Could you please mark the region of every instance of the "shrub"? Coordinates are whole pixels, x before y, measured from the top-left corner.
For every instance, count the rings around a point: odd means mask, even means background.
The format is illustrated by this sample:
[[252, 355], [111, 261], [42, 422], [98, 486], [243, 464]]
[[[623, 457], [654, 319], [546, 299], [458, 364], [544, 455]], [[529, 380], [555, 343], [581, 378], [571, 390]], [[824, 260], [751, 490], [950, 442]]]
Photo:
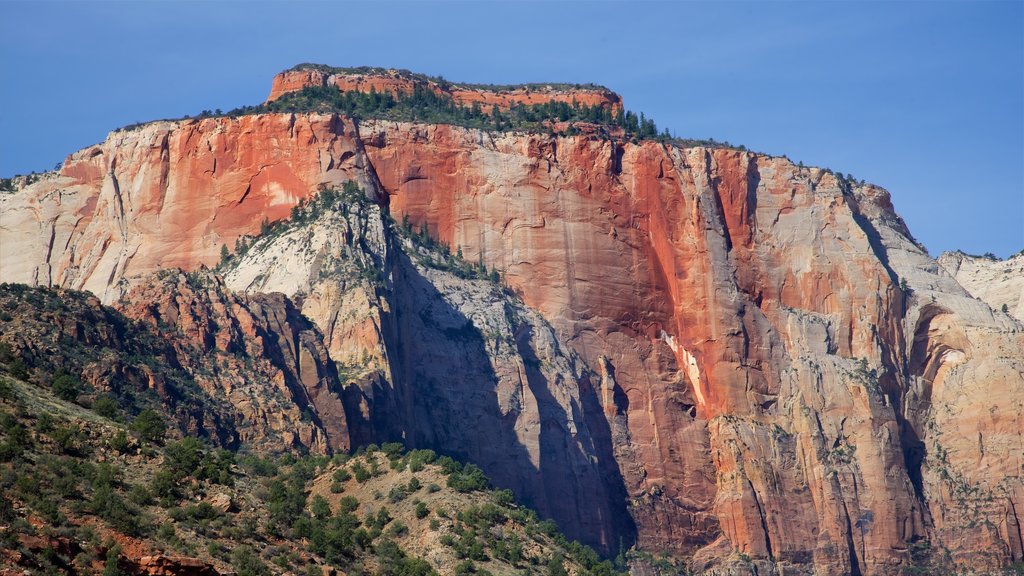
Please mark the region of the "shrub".
[[111, 419], [116, 419], [120, 412], [120, 405], [114, 398], [109, 395], [104, 394], [96, 398], [93, 402], [91, 407], [94, 412], [99, 415]]
[[481, 469], [474, 464], [468, 464], [460, 470], [449, 475], [447, 482], [448, 487], [460, 492], [465, 493], [475, 491], [486, 490], [489, 486], [489, 482]]
[[388, 496], [389, 501], [393, 504], [401, 501], [405, 499], [408, 495], [404, 487], [400, 486], [393, 486], [390, 490]]
[[402, 444], [394, 442], [389, 443], [383, 443], [380, 447], [381, 450], [389, 460], [395, 459], [400, 457], [402, 452], [403, 448]]
[[144, 440], [151, 442], [158, 443], [162, 441], [166, 432], [167, 426], [160, 414], [154, 410], [150, 409], [145, 409], [138, 414], [130, 425], [130, 429], [137, 434]]
[[557, 553], [547, 562], [547, 572], [548, 576], [568, 576], [563, 564], [563, 558]]
[[122, 576], [123, 572], [121, 571], [119, 566], [120, 548], [116, 543], [108, 548], [102, 573], [102, 576]]
[[80, 383], [76, 377], [63, 373], [59, 373], [54, 379], [52, 383], [52, 388], [55, 395], [66, 401], [72, 402], [76, 401], [81, 390]]
[[188, 437], [176, 442], [169, 442], [164, 449], [164, 456], [163, 469], [167, 471], [177, 480], [187, 477], [197, 471], [203, 458], [202, 445], [196, 438]]
[[129, 536], [139, 536], [144, 533], [140, 510], [133, 505], [127, 504], [110, 483], [103, 483], [94, 487], [93, 495], [90, 505], [90, 511], [105, 520], [109, 526]]
[[433, 463], [436, 459], [436, 453], [432, 450], [413, 450], [407, 454], [408, 467], [414, 473], [422, 470], [426, 464]]
[[108, 441], [108, 446], [113, 450], [121, 454], [127, 453], [130, 447], [130, 443], [127, 434], [123, 429], [119, 429], [115, 435]]
[[415, 514], [418, 519], [422, 519], [429, 515], [430, 511], [424, 502], [418, 501], [415, 508]]
[[394, 520], [391, 524], [387, 532], [391, 536], [395, 537], [399, 537], [403, 536], [408, 533], [408, 528], [405, 524], [398, 520]]
[[231, 565], [234, 569], [237, 576], [270, 576], [271, 572], [267, 566], [256, 556], [251, 548], [247, 546], [240, 546], [231, 553]]
[[493, 493], [494, 502], [500, 506], [512, 506], [515, 502], [515, 498], [513, 492], [507, 489], [501, 489], [503, 490], [498, 490]]
[[363, 483], [370, 479], [372, 475], [370, 471], [363, 466], [361, 462], [355, 462], [352, 466], [352, 470], [355, 476], [356, 482]]
[[53, 441], [61, 452], [67, 454], [77, 454], [80, 449], [81, 432], [75, 425], [69, 425], [56, 428], [51, 435]]
[[277, 474], [277, 465], [271, 460], [252, 455], [246, 455], [239, 458], [239, 465], [249, 474], [255, 476], [270, 477]]

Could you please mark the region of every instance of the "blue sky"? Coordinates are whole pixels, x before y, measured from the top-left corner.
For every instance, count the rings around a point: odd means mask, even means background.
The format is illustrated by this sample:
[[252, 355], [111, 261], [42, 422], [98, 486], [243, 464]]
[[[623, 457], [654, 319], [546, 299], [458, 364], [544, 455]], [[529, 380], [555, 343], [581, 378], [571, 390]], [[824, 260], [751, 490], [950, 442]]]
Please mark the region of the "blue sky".
[[952, 249], [1006, 256], [1024, 248], [1024, 2], [797, 2], [471, 3], [461, 2], [400, 4], [145, 2], [0, 2], [0, 69], [6, 82], [0, 94], [0, 176], [50, 168], [69, 152], [102, 140], [108, 131], [123, 124], [263, 101], [274, 73], [306, 60], [341, 66], [370, 65], [405, 68], [458, 81], [506, 83], [536, 81], [596, 82], [620, 92], [630, 110], [642, 111], [680, 136], [718, 139], [848, 173], [886, 187], [915, 235], [933, 254]]

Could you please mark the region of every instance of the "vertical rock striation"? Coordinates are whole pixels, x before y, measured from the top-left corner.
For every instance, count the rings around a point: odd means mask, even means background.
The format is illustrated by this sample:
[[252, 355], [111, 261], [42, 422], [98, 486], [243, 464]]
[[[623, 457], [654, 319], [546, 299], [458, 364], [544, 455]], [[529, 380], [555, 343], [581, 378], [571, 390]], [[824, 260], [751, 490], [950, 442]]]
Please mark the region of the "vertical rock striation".
[[[944, 563], [986, 569], [1022, 559], [1020, 458], [1024, 450], [1024, 325], [974, 299], [913, 240], [884, 190], [779, 158], [729, 149], [474, 130], [452, 126], [352, 120], [325, 114], [265, 114], [147, 125], [70, 156], [61, 170], [16, 194], [0, 196], [0, 275], [8, 281], [86, 288], [111, 303], [156, 269], [211, 264], [241, 236], [259, 234], [261, 222], [280, 220], [322, 186], [355, 179], [377, 205], [346, 202], [302, 226], [288, 226], [261, 238], [224, 270], [226, 286], [241, 293], [213, 306], [216, 329], [195, 328], [198, 343], [249, 350], [255, 339], [290, 383], [321, 414], [317, 398], [330, 399], [321, 428], [331, 446], [346, 428], [354, 443], [394, 438], [468, 457], [575, 535], [612, 551], [624, 544], [690, 556], [695, 569], [724, 572], [776, 566], [821, 574], [891, 574], [909, 566], [940, 570]], [[418, 245], [389, 221], [389, 215], [499, 273], [515, 298], [485, 280], [461, 277], [437, 263], [441, 253]], [[355, 79], [304, 68], [278, 77], [271, 97], [309, 85], [383, 90], [402, 75]], [[189, 300], [161, 298], [165, 286], [128, 300], [158, 303], [141, 317], [204, 317]], [[303, 375], [336, 366], [343, 407]], [[314, 324], [324, 346], [304, 345], [289, 300]], [[228, 328], [245, 317], [253, 329]]]

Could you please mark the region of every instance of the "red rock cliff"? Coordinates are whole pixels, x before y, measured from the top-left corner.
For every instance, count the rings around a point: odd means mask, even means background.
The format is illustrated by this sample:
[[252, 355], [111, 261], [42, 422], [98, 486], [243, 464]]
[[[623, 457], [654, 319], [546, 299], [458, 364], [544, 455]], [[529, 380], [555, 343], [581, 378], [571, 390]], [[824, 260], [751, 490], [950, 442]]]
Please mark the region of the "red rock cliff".
[[[910, 552], [924, 540], [958, 564], [991, 568], [1023, 558], [1018, 511], [1024, 503], [1018, 460], [1024, 449], [1024, 326], [971, 298], [912, 241], [883, 189], [839, 180], [827, 171], [798, 167], [786, 159], [724, 149], [684, 148], [652, 142], [625, 144], [597, 138], [488, 133], [455, 127], [368, 121], [360, 125], [329, 115], [261, 115], [149, 125], [70, 156], [62, 170], [16, 195], [0, 197], [1, 272], [5, 280], [84, 287], [113, 301], [137, 275], [168, 266], [194, 267], [217, 260], [220, 245], [258, 231], [261, 220], [282, 218], [321, 183], [359, 179], [396, 217], [428, 226], [431, 236], [462, 249], [468, 261], [482, 259], [553, 326], [560, 342], [589, 366], [610, 456], [629, 496], [628, 511], [640, 548], [688, 555], [700, 569], [750, 558], [763, 566], [793, 566], [823, 574], [891, 574], [918, 561]], [[274, 80], [277, 93], [308, 81], [290, 74]], [[567, 528], [580, 535], [595, 527], [580, 523]]]
[[493, 105], [505, 110], [514, 104], [531, 105], [554, 101], [591, 106], [597, 105], [617, 111], [623, 110], [620, 96], [606, 89], [594, 87], [535, 84], [505, 87], [474, 87], [440, 82], [403, 71], [389, 70], [375, 70], [359, 72], [308, 67], [286, 71], [275, 76], [267, 102], [272, 101], [287, 93], [297, 91], [308, 86], [335, 86], [341, 91], [411, 93], [418, 86], [452, 98], [457, 103], [468, 106], [478, 103], [487, 110]]

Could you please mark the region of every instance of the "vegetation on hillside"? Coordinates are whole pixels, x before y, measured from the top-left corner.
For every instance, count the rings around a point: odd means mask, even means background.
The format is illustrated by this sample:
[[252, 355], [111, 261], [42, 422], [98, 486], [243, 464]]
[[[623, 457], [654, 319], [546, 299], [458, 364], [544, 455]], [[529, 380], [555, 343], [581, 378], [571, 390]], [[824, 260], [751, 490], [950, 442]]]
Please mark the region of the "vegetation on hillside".
[[[256, 244], [266, 242], [313, 221], [326, 212], [336, 212], [347, 218], [351, 212], [363, 212], [372, 202], [361, 187], [355, 181], [346, 181], [340, 190], [326, 185], [311, 199], [302, 201], [293, 208], [288, 219], [273, 222], [265, 221], [258, 235], [241, 237], [236, 242], [234, 250], [229, 250], [226, 245], [222, 247], [219, 270], [223, 270], [242, 257]], [[406, 253], [421, 266], [447, 271], [463, 279], [482, 279], [501, 284], [501, 276], [497, 268], [488, 268], [481, 258], [476, 262], [469, 262], [463, 255], [461, 247], [452, 247], [432, 237], [426, 225], [415, 226], [404, 216], [401, 222], [395, 222], [386, 211], [381, 214], [390, 230], [398, 236]], [[363, 273], [368, 280], [380, 281], [379, 270], [371, 270], [364, 268]]]
[[353, 455], [272, 457], [217, 449], [192, 436], [170, 441], [89, 411], [15, 376], [14, 360], [0, 362], [0, 567], [44, 573], [124, 573], [134, 571], [140, 556], [158, 554], [195, 558], [220, 572], [232, 571], [239, 575], [321, 574], [326, 566], [353, 574], [424, 576], [432, 574], [616, 574], [624, 567], [599, 558], [591, 549], [563, 538], [551, 521], [540, 521], [532, 511], [516, 505], [510, 491], [494, 491], [480, 469], [425, 450], [405, 451], [400, 444], [362, 447]]

